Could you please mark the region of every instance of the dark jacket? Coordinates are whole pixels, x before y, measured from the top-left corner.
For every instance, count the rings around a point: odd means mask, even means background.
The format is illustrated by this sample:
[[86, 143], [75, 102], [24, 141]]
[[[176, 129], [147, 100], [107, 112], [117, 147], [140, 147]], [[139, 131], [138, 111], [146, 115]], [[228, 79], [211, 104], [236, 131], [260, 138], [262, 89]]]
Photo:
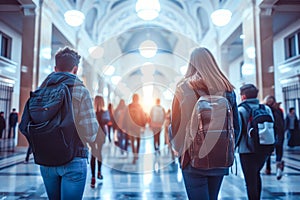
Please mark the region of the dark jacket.
[[[285, 119], [285, 130], [289, 130], [290, 124], [290, 118], [288, 113]], [[299, 121], [296, 115], [295, 114], [294, 125], [294, 130], [298, 130], [299, 126]]]
[[[237, 143], [236, 144], [238, 148], [238, 153], [254, 153], [253, 151], [248, 145], [247, 138], [248, 140], [247, 133], [247, 123], [249, 120], [250, 113], [248, 113], [246, 109], [242, 106], [240, 106], [241, 104], [245, 104], [245, 103], [251, 107], [251, 109], [254, 109], [259, 107], [259, 100], [255, 98], [251, 98], [253, 99], [247, 99], [242, 102], [239, 106], [238, 109], [241, 121], [241, 131], [239, 135], [236, 139]], [[268, 112], [272, 117], [274, 120], [273, 115], [271, 109], [270, 110], [269, 106], [265, 106], [265, 107]]]
[[12, 126], [16, 126], [16, 125], [18, 121], [18, 113], [15, 112], [11, 112], [9, 116], [9, 125]]
[[284, 139], [284, 119], [282, 110], [279, 108], [269, 107], [271, 108], [274, 119], [274, 128], [275, 134], [276, 144], [281, 144], [282, 146]]
[[[173, 148], [181, 155], [180, 159], [181, 163], [181, 167], [184, 168], [188, 165], [190, 161], [190, 157], [188, 151], [191, 142], [188, 137], [190, 133], [191, 116], [194, 108], [195, 103], [197, 102], [198, 98], [193, 90], [188, 85], [187, 81], [183, 81], [177, 86], [174, 99], [172, 105], [171, 127], [171, 131], [170, 138]], [[229, 101], [233, 110], [233, 119], [234, 117], [233, 123], [234, 127], [235, 135], [238, 135], [240, 130], [238, 113], [235, 92], [226, 92], [226, 97]], [[213, 169], [209, 170], [202, 170], [207, 175], [211, 174], [216, 175], [223, 175], [227, 173], [228, 169], [224, 170], [224, 169], [218, 170]]]
[[[73, 114], [76, 125], [78, 136], [74, 138], [77, 148], [76, 152], [78, 152], [77, 156], [82, 157], [87, 157], [88, 153], [88, 149], [85, 143], [88, 142], [95, 142], [96, 136], [99, 126], [95, 114], [93, 107], [92, 101], [90, 95], [88, 91], [84, 86], [82, 82], [74, 75], [70, 73], [64, 72], [53, 72], [47, 77], [41, 85], [40, 88], [42, 88], [49, 84], [57, 85], [58, 84], [65, 83], [69, 88], [72, 98], [73, 110]], [[28, 140], [29, 138], [29, 134], [27, 131], [27, 126], [30, 120], [29, 110], [26, 103], [23, 113], [21, 122], [19, 126], [21, 133], [25, 135]]]
[[5, 120], [3, 116], [0, 116], [0, 130], [4, 130], [6, 128], [6, 124]]

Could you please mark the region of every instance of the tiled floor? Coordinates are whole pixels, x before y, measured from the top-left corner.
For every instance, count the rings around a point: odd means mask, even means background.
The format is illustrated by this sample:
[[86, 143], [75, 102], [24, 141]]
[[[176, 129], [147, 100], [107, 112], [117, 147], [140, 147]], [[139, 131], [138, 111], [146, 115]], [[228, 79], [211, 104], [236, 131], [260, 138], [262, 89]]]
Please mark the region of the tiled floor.
[[[104, 179], [101, 181], [97, 180], [96, 189], [90, 188], [90, 181], [91, 175], [89, 170], [84, 196], [84, 199], [141, 199], [145, 200], [152, 199], [160, 200], [183, 199], [187, 199], [182, 178], [181, 171], [178, 165], [177, 161], [173, 162], [167, 148], [161, 148], [160, 154], [153, 154], [153, 138], [148, 135], [144, 135], [141, 144], [141, 155], [135, 164], [131, 164], [133, 159], [130, 153], [126, 156], [121, 154], [120, 151], [107, 141], [103, 148], [104, 164], [102, 168]], [[47, 199], [47, 198], [38, 167], [34, 163], [32, 158], [28, 164], [23, 164], [26, 149], [18, 148], [7, 148], [7, 143], [12, 141], [4, 140], [0, 140], [0, 199]], [[286, 164], [284, 177], [280, 181], [276, 180], [274, 156], [272, 156], [272, 175], [265, 175], [262, 170], [263, 187], [262, 199], [290, 199], [288, 200], [300, 199], [300, 147], [295, 147], [292, 149], [285, 147], [284, 158]], [[237, 176], [233, 173], [225, 177], [220, 192], [219, 199], [226, 200], [231, 200], [235, 199], [240, 200], [247, 199], [245, 191], [245, 186], [239, 163], [237, 160]], [[235, 173], [235, 166], [233, 170]]]

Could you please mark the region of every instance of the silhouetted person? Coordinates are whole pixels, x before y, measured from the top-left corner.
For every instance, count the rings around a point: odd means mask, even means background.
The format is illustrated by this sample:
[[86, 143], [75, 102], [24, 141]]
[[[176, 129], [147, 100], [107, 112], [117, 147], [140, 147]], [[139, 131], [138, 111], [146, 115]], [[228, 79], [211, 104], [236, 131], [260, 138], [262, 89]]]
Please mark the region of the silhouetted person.
[[[4, 112], [0, 112], [0, 138], [1, 140], [3, 136], [4, 139], [5, 135], [5, 132], [6, 124], [4, 116]], [[3, 134], [4, 131], [4, 136]]]
[[[16, 130], [16, 126], [18, 122], [18, 113], [17, 113], [15, 108], [13, 108], [12, 111], [9, 116], [9, 123], [8, 138], [11, 138], [11, 136], [14, 138], [15, 138]], [[13, 134], [11, 135], [11, 131], [13, 131]]]
[[128, 143], [128, 137], [126, 132], [123, 126], [123, 123], [127, 107], [125, 103], [124, 99], [121, 99], [119, 103], [114, 112], [113, 116], [115, 123], [115, 128], [117, 131], [118, 141], [118, 145], [121, 149], [122, 154], [123, 154], [127, 151]]
[[159, 150], [160, 142], [160, 135], [164, 121], [165, 121], [165, 112], [164, 108], [160, 105], [160, 98], [156, 99], [156, 105], [155, 105], [151, 108], [150, 115], [150, 120], [151, 118], [150, 124], [150, 128], [152, 129], [154, 137], [154, 147], [155, 151], [157, 151]]
[[[280, 103], [276, 102], [276, 100], [274, 96], [268, 95], [265, 99], [265, 103], [271, 108], [274, 118], [274, 123], [275, 143], [276, 164], [276, 176], [278, 180], [280, 180], [283, 174], [284, 165], [284, 161], [282, 159], [283, 153], [284, 133], [284, 121], [283, 112], [281, 108], [280, 107]], [[268, 157], [266, 164], [266, 174], [271, 174], [271, 156]]]
[[138, 159], [138, 155], [140, 146], [140, 141], [141, 129], [144, 128], [147, 121], [146, 115], [142, 108], [142, 107], [139, 103], [139, 96], [138, 94], [134, 94], [132, 98], [132, 103], [129, 104], [125, 116], [123, 123], [124, 127], [126, 127], [125, 129], [128, 134], [129, 137], [131, 142], [132, 151], [134, 155], [133, 164], [135, 164], [137, 159]]
[[298, 137], [297, 136], [299, 129], [299, 121], [297, 116], [295, 112], [295, 108], [294, 107], [290, 107], [292, 108], [289, 108], [289, 112], [286, 116], [285, 121], [285, 130], [287, 131], [287, 135], [288, 145], [289, 147], [293, 147], [299, 145], [300, 143], [300, 141], [297, 141]]

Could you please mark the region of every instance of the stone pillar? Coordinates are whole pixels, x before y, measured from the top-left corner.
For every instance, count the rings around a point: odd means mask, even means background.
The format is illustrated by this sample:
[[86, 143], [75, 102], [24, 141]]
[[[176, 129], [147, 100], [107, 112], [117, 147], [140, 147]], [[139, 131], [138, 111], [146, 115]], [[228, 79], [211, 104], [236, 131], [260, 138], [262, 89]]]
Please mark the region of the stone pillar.
[[[21, 118], [24, 108], [26, 102], [29, 97], [30, 91], [36, 88], [37, 72], [37, 68], [38, 68], [36, 60], [37, 59], [36, 44], [36, 37], [38, 18], [36, 8], [33, 7], [29, 8], [24, 8], [23, 24], [22, 39], [22, 45], [21, 68], [21, 78], [20, 82], [21, 86], [20, 93], [20, 109], [19, 107], [20, 113]], [[24, 136], [19, 132], [17, 146], [28, 146], [27, 142]]]
[[261, 7], [256, 9], [260, 12], [256, 15], [256, 36], [257, 50], [257, 83], [259, 87], [260, 92], [259, 93], [261, 99], [268, 95], [274, 95], [274, 83], [273, 50], [273, 29], [272, 23], [273, 25], [272, 12], [272, 7]]

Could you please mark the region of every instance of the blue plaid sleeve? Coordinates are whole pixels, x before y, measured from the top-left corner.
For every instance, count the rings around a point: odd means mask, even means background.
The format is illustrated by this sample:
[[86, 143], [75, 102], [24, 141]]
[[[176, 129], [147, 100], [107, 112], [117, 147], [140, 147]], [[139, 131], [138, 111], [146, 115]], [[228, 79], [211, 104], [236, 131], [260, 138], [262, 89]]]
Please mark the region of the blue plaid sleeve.
[[95, 112], [93, 106], [92, 99], [89, 92], [86, 88], [81, 86], [82, 87], [75, 87], [72, 94], [73, 97], [74, 115], [78, 132], [81, 139], [87, 142], [93, 142], [95, 141], [99, 126], [96, 117]]

